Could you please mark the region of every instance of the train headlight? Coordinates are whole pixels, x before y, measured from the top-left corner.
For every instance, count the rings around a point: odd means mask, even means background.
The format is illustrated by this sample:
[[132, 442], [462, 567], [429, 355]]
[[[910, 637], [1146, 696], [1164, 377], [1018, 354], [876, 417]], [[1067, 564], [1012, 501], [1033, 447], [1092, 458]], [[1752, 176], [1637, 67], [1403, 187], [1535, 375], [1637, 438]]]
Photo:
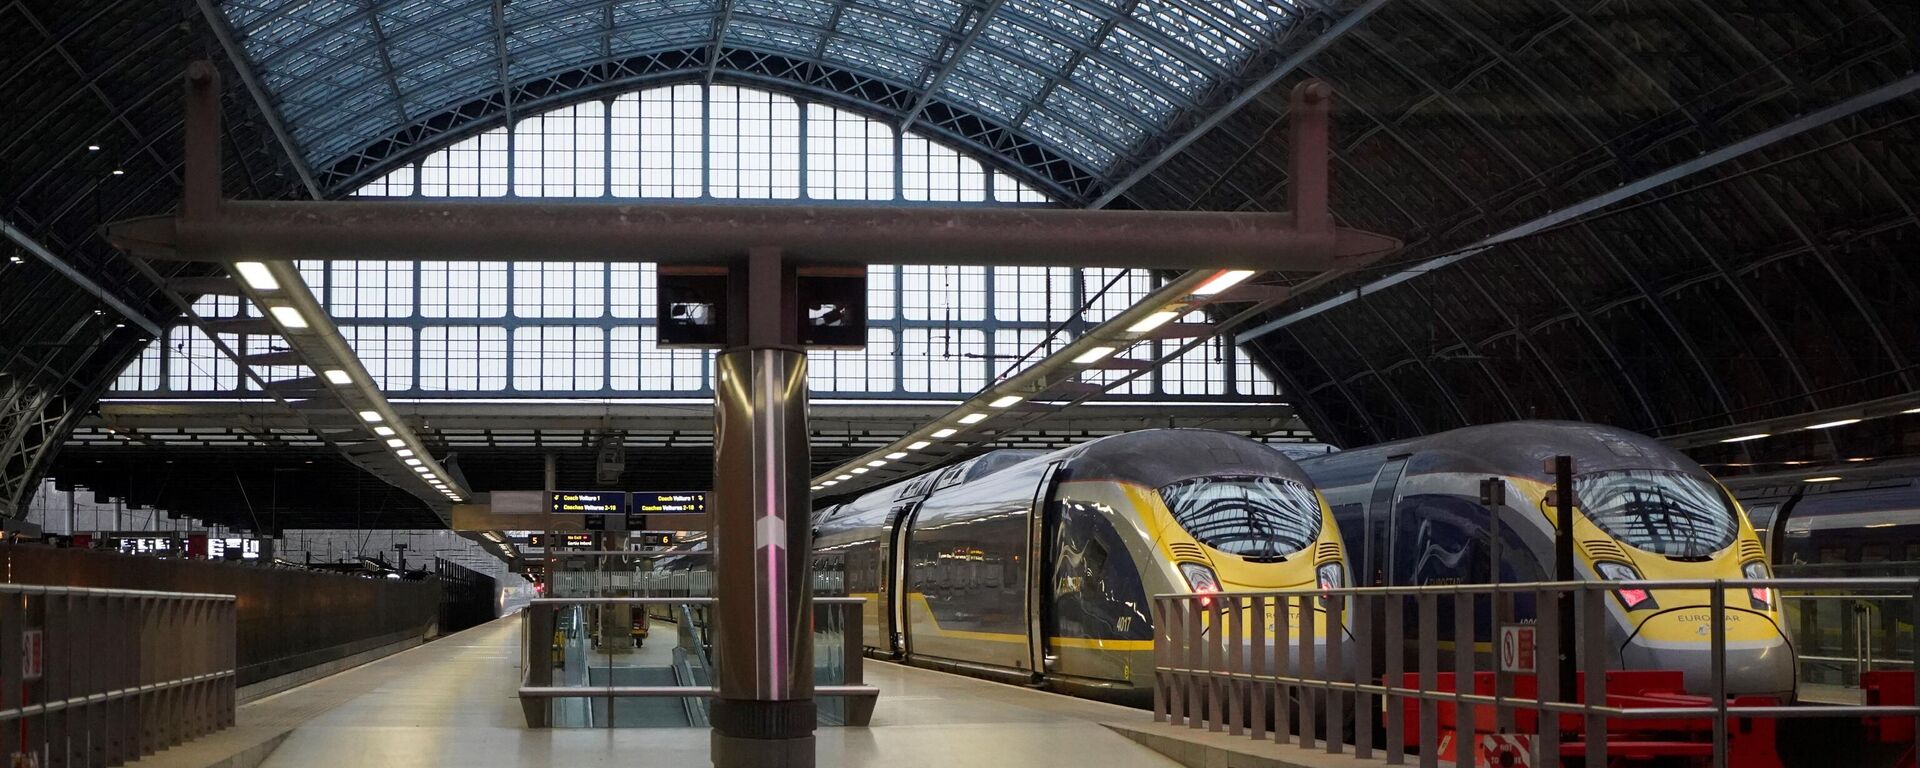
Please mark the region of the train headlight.
[[[1769, 610], [1771, 606], [1771, 589], [1764, 587], [1750, 587], [1748, 590], [1750, 602], [1750, 607], [1756, 610]], [[1747, 579], [1756, 580], [1770, 579], [1771, 575], [1765, 563], [1760, 561], [1751, 561], [1743, 564], [1742, 569], [1743, 576]]]
[[[1188, 583], [1193, 593], [1203, 595], [1218, 593], [1222, 591], [1221, 585], [1215, 573], [1208, 566], [1198, 563], [1182, 562], [1177, 565], [1179, 570]], [[1212, 598], [1202, 596], [1198, 602], [1204, 607], [1212, 605]]]
[[[1324, 590], [1340, 589], [1344, 587], [1344, 572], [1340, 563], [1336, 562], [1324, 563], [1316, 569], [1316, 581], [1319, 589]], [[1317, 599], [1322, 606], [1326, 605], [1331, 596], [1324, 594]]]
[[[1642, 576], [1633, 566], [1623, 563], [1607, 561], [1595, 562], [1595, 568], [1602, 578], [1611, 581], [1642, 581]], [[1657, 608], [1657, 603], [1648, 589], [1636, 587], [1616, 590], [1615, 594], [1628, 610], [1636, 610]]]

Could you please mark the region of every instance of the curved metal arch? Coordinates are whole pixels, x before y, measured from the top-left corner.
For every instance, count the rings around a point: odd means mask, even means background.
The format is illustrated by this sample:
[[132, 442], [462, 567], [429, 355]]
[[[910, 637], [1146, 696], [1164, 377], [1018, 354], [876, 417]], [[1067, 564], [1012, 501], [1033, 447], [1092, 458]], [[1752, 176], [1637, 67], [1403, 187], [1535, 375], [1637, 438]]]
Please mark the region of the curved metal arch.
[[[1348, 404], [1351, 412], [1357, 415], [1371, 437], [1369, 444], [1387, 441], [1388, 437], [1380, 428], [1366, 408], [1353, 394], [1346, 385], [1345, 379], [1333, 371], [1314, 352], [1312, 346], [1303, 342], [1294, 328], [1285, 329], [1294, 346], [1303, 352], [1310, 361], [1326, 376], [1327, 382], [1324, 386], [1332, 386]], [[1311, 391], [1301, 389], [1299, 393], [1303, 399], [1310, 399]]]
[[[430, 141], [418, 142], [401, 151], [342, 175], [323, 170], [340, 180], [329, 185], [328, 196], [335, 196], [471, 136], [504, 126], [504, 112], [495, 111], [435, 134]], [[589, 101], [606, 99], [632, 92], [698, 81], [705, 73], [697, 68], [679, 68], [604, 81], [591, 86], [559, 90], [554, 96], [516, 102], [527, 116]], [[716, 82], [735, 82], [842, 108], [882, 122], [897, 121], [903, 113], [871, 100], [781, 77], [728, 67], [716, 69]], [[985, 144], [929, 121], [922, 121], [920, 132], [953, 146], [965, 149], [971, 158], [999, 171], [1008, 173], [1066, 203], [1080, 199], [1084, 193], [1062, 186], [1058, 180], [1038, 174], [1033, 168], [1005, 155], [1005, 148]], [[457, 106], [416, 122], [415, 125], [459, 110]], [[1056, 156], [1053, 163], [1071, 164], [1069, 160]], [[1083, 179], [1092, 176], [1081, 170]], [[487, 102], [487, 96], [474, 101]]]
[[[1381, 314], [1373, 302], [1361, 301], [1360, 303], [1400, 346], [1411, 360], [1417, 365], [1444, 397], [1455, 417], [1455, 424], [1465, 426], [1469, 423], [1466, 412], [1450, 382], [1438, 375], [1429, 364], [1429, 357], [1416, 351], [1398, 329]], [[1389, 366], [1389, 371], [1395, 366]]]

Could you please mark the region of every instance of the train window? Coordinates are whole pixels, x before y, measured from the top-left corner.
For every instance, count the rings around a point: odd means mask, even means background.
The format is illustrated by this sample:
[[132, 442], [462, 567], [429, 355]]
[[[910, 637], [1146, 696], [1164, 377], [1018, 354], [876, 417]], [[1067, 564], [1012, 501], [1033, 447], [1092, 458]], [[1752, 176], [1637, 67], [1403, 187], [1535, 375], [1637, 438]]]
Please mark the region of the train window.
[[1886, 562], [1889, 558], [1889, 545], [1882, 543], [1862, 544], [1860, 562], [1869, 563]]
[[1908, 562], [1920, 561], [1920, 542], [1906, 544], [1904, 560]]
[[1174, 483], [1161, 488], [1160, 493], [1177, 522], [1200, 542], [1215, 549], [1257, 561], [1276, 561], [1310, 546], [1321, 534], [1321, 509], [1316, 495], [1310, 489], [1293, 481], [1271, 477], [1240, 476], [1199, 478]]
[[1575, 479], [1575, 490], [1584, 512], [1595, 525], [1630, 546], [1671, 557], [1702, 558], [1733, 544], [1738, 529], [1737, 517], [1725, 497], [1711, 481], [1678, 472], [1661, 470], [1623, 470], [1583, 475]]

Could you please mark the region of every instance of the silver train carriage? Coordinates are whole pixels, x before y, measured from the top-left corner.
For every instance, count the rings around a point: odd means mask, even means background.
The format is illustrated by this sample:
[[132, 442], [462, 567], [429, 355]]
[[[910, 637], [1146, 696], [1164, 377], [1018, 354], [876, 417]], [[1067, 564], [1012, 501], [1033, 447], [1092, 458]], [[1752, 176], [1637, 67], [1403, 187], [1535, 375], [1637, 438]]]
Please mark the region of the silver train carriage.
[[[1215, 431], [1156, 429], [1111, 436], [1048, 454], [1003, 450], [875, 491], [816, 514], [813, 552], [816, 593], [867, 596], [863, 642], [870, 652], [920, 665], [1028, 684], [1039, 682], [1067, 693], [1137, 704], [1151, 700], [1153, 631], [1149, 598], [1158, 594], [1344, 585], [1348, 579], [1338, 528], [1305, 474], [1290, 460], [1247, 438]], [[1315, 610], [1320, 636], [1325, 637], [1324, 613]]]
[[[1576, 574], [1582, 580], [1674, 580], [1766, 578], [1771, 575], [1762, 546], [1741, 507], [1711, 475], [1685, 456], [1651, 438], [1615, 428], [1575, 422], [1526, 421], [1471, 427], [1299, 461], [1327, 500], [1352, 549], [1351, 563], [1365, 586], [1491, 583], [1496, 568], [1489, 510], [1480, 501], [1480, 481], [1490, 477], [1504, 480], [1506, 504], [1498, 509], [1498, 580], [1504, 583], [1552, 581], [1557, 516], [1550, 502], [1552, 456], [1570, 455], [1574, 463]], [[1608, 601], [1608, 659], [1614, 669], [1682, 669], [1690, 691], [1705, 692], [1710, 680], [1710, 590], [1622, 590]], [[1730, 590], [1727, 599], [1728, 693], [1793, 697], [1797, 666], [1775, 593], [1757, 590]], [[1475, 618], [1477, 649], [1490, 653], [1488, 603], [1482, 600]], [[1452, 601], [1440, 601], [1441, 641], [1453, 643]], [[1531, 600], [1520, 600], [1518, 621], [1535, 617]]]

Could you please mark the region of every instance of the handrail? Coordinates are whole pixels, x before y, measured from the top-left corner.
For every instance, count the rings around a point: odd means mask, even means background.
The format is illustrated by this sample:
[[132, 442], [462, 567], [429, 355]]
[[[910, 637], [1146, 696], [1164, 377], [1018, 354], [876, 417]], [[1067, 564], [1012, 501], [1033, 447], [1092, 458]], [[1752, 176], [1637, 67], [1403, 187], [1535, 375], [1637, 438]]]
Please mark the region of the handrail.
[[[1725, 766], [1730, 741], [1750, 732], [1730, 728], [1740, 718], [1869, 717], [1920, 717], [1920, 704], [1861, 706], [1729, 705], [1726, 654], [1728, 613], [1736, 611], [1727, 593], [1744, 589], [1797, 590], [1899, 591], [1920, 620], [1920, 577], [1596, 581], [1370, 587], [1166, 594], [1154, 596], [1154, 719], [1238, 735], [1249, 728], [1257, 740], [1269, 722], [1279, 726], [1274, 740], [1285, 743], [1295, 722], [1302, 747], [1320, 739], [1315, 715], [1324, 715], [1326, 750], [1334, 754], [1344, 750], [1343, 720], [1351, 706], [1355, 756], [1371, 757], [1374, 712], [1386, 713], [1388, 763], [1397, 763], [1411, 746], [1417, 724], [1419, 748], [1425, 756], [1440, 748], [1440, 707], [1458, 708], [1456, 741], [1463, 761], [1489, 722], [1500, 732], [1514, 734], [1515, 712], [1536, 712], [1537, 734], [1523, 735], [1545, 755], [1560, 754], [1562, 716], [1577, 716], [1587, 765], [1607, 764], [1610, 721], [1682, 720], [1711, 724], [1715, 766]], [[1630, 590], [1705, 590], [1702, 641], [1714, 657], [1706, 674], [1656, 707], [1636, 708], [1608, 698], [1606, 675], [1588, 674], [1578, 690], [1564, 688], [1575, 669], [1606, 669], [1611, 593]], [[1518, 673], [1467, 641], [1442, 649], [1445, 638], [1501, 637], [1504, 627], [1536, 633], [1532, 667]], [[1516, 595], [1535, 597], [1536, 616], [1525, 620], [1514, 614]], [[1535, 674], [1536, 694], [1514, 696], [1513, 679]], [[1572, 601], [1571, 625], [1548, 606], [1557, 600]], [[1491, 677], [1494, 695], [1475, 692], [1476, 673]], [[1495, 718], [1473, 717], [1473, 707], [1491, 707]], [[1443, 689], [1437, 675], [1449, 674], [1456, 683]], [[1578, 648], [1570, 658], [1555, 651], [1560, 647]], [[1383, 708], [1368, 697], [1385, 697]]]
[[156, 598], [189, 601], [235, 602], [237, 598], [235, 594], [174, 592], [113, 588], [106, 588], [0, 583], [0, 593], [14, 594], [69, 595], [105, 597]]

